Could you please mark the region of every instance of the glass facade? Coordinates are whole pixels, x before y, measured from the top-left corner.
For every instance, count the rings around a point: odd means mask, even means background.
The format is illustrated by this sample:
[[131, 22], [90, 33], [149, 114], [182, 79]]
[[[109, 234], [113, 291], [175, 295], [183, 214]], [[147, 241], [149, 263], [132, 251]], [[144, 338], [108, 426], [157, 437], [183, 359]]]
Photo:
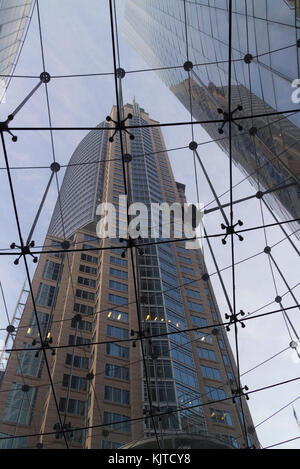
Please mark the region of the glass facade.
[[[232, 59], [231, 110], [242, 105], [242, 110], [235, 113], [235, 118], [253, 116], [237, 122], [242, 128], [232, 125], [232, 149], [234, 162], [249, 179], [254, 188], [262, 191], [292, 184], [287, 188], [265, 195], [266, 200], [282, 219], [300, 218], [300, 189], [299, 185], [300, 159], [299, 155], [300, 115], [296, 111], [285, 115], [270, 115], [277, 112], [297, 110], [300, 104], [292, 102], [293, 81], [299, 77], [299, 49], [296, 44], [299, 39], [299, 5], [295, 2], [283, 0], [250, 0], [246, 2], [233, 0], [232, 23]], [[228, 112], [229, 38], [229, 23], [228, 2], [224, 0], [196, 0], [192, 2], [179, 0], [128, 0], [125, 21], [125, 36], [133, 47], [141, 54], [151, 67], [171, 67], [157, 72], [160, 77], [198, 122], [220, 119], [218, 108]], [[203, 124], [204, 128], [225, 153], [229, 153], [228, 122], [221, 137], [219, 131], [220, 124]], [[185, 71], [183, 65], [188, 59], [194, 65], [191, 71]], [[299, 229], [299, 225], [296, 221], [289, 227], [294, 230]], [[246, 55], [251, 58], [248, 64]], [[253, 127], [256, 132], [251, 134]]]
[[0, 3], [0, 103], [4, 97], [3, 93], [5, 85], [9, 82], [9, 78], [7, 75], [11, 74], [16, 63], [17, 56], [19, 51], [29, 18], [32, 4], [32, 0], [28, 0], [25, 2], [21, 0], [1, 0]]
[[[70, 160], [65, 174], [64, 179], [48, 230], [48, 234], [54, 236], [64, 239], [71, 237], [78, 229], [96, 222], [96, 210], [97, 206], [102, 199], [104, 165], [100, 160], [105, 159], [107, 140], [105, 137], [106, 131], [94, 130], [87, 135], [80, 143], [74, 152]], [[97, 127], [106, 127], [107, 123], [103, 122]]]

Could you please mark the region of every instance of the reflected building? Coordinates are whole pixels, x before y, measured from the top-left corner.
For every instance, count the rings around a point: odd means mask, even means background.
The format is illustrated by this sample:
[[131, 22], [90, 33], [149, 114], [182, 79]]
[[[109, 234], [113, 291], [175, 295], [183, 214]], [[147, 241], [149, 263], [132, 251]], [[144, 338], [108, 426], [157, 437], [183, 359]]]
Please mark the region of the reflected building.
[[[242, 106], [242, 110], [234, 112], [234, 117], [242, 129], [232, 124], [232, 153], [234, 162], [254, 187], [256, 191], [273, 191], [264, 197], [272, 211], [284, 221], [300, 217], [300, 115], [296, 111], [285, 115], [275, 113], [299, 109], [299, 104], [292, 103], [293, 81], [299, 77], [299, 2], [283, 0], [251, 0], [246, 2], [233, 1], [232, 26], [232, 63], [231, 110]], [[216, 0], [210, 2], [171, 0], [161, 1], [127, 0], [124, 26], [125, 36], [129, 42], [153, 68], [166, 67], [166, 69], [157, 71], [158, 75], [197, 121], [220, 120], [219, 108], [228, 112], [228, 1]], [[219, 133], [221, 124], [201, 124], [207, 133], [212, 137], [225, 153], [229, 154], [228, 123], [224, 126], [223, 133]], [[194, 66], [188, 73], [182, 66], [187, 60], [187, 46], [186, 35], [188, 39], [188, 58]], [[294, 231], [299, 229], [299, 221], [287, 225]], [[242, 119], [247, 116], [257, 116], [252, 118]]]
[[[259, 445], [245, 397], [241, 397], [246, 421], [245, 435], [239, 399], [233, 402], [237, 387], [237, 370], [225, 329], [218, 326], [222, 321], [210, 280], [204, 274], [206, 270], [201, 250], [187, 250], [183, 242], [156, 244], [153, 238], [143, 239], [143, 251], [134, 248], [134, 258], [118, 238], [98, 239], [96, 234], [97, 202], [111, 202], [118, 206], [120, 195], [125, 193], [119, 135], [112, 144], [109, 140], [112, 130], [92, 130], [77, 147], [66, 171], [60, 193], [32, 285], [42, 336], [48, 347], [47, 354], [58, 405], [65, 428], [73, 430], [66, 435], [71, 448], [103, 449], [126, 448], [156, 448], [155, 428], [162, 448], [182, 447], [213, 448], [240, 448]], [[47, 371], [42, 353], [27, 349], [39, 344], [40, 338], [31, 297], [26, 302], [13, 347], [24, 350], [10, 354], [1, 387], [0, 402], [0, 448], [39, 447], [57, 449], [65, 447]], [[131, 201], [145, 203], [185, 203], [185, 185], [175, 182], [160, 127], [146, 127], [159, 124], [135, 103], [125, 105], [124, 115], [132, 114], [134, 141], [126, 137], [124, 143], [133, 158], [125, 163]], [[59, 252], [64, 241], [69, 241], [69, 253]], [[138, 338], [138, 330], [142, 333], [145, 361]], [[119, 230], [124, 223], [124, 212], [118, 221]], [[116, 120], [116, 107], [111, 112], [112, 119]], [[21, 437], [13, 440], [8, 438], [14, 435]], [[101, 128], [110, 125], [102, 122]]]

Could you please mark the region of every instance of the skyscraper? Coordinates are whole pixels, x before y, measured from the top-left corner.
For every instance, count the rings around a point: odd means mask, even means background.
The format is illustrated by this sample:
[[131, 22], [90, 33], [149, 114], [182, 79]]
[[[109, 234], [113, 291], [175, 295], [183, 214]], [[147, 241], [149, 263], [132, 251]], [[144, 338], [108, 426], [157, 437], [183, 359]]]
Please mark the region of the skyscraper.
[[[275, 114], [299, 108], [299, 104], [292, 101], [292, 94], [295, 89], [294, 80], [299, 77], [299, 2], [283, 0], [253, 0], [242, 2], [232, 0], [232, 47], [231, 108], [236, 125], [232, 125], [232, 154], [234, 162], [248, 178], [257, 191], [273, 190], [263, 198], [283, 221], [300, 217], [300, 180], [299, 113]], [[196, 121], [207, 121], [225, 118], [223, 128], [220, 123], [204, 123], [203, 127], [225, 153], [229, 153], [229, 126], [225, 116], [229, 109], [229, 13], [227, 0], [205, 2], [201, 1], [169, 0], [162, 2], [158, 0], [128, 0], [124, 26], [125, 35], [129, 42], [153, 68], [159, 68], [158, 75], [193, 116]], [[288, 224], [292, 230], [299, 230], [299, 222]]]
[[[116, 238], [99, 239], [96, 235], [97, 205], [101, 202], [119, 203], [119, 196], [125, 194], [120, 136], [116, 134], [112, 143], [113, 125], [103, 122], [86, 136], [74, 152], [67, 169], [40, 259], [32, 283], [38, 322], [31, 299], [27, 300], [2, 382], [0, 397], [0, 444], [1, 448], [24, 447], [65, 448], [60, 418], [64, 429], [69, 431], [66, 437], [71, 448], [157, 447], [157, 438], [162, 449], [175, 446], [214, 448], [240, 448], [259, 445], [245, 398], [241, 397], [243, 410], [240, 405], [236, 368], [225, 330], [219, 326], [221, 317], [200, 250], [186, 250], [182, 241], [161, 243], [156, 239], [148, 238], [136, 241], [142, 248]], [[143, 204], [185, 202], [184, 185], [175, 182], [158, 123], [135, 103], [124, 106], [124, 116], [132, 115], [134, 139], [124, 138], [127, 193], [132, 201]], [[28, 350], [40, 346], [39, 328], [41, 332], [54, 388], [49, 387], [49, 375], [42, 351]], [[120, 229], [125, 222], [121, 213], [118, 223]], [[111, 119], [116, 120], [116, 107], [111, 112]], [[68, 252], [59, 252], [62, 245]]]
[[0, 102], [3, 98], [4, 85], [9, 81], [9, 77], [6, 76], [11, 74], [13, 68], [16, 64], [16, 59], [19, 51], [22, 44], [22, 40], [24, 35], [29, 18], [32, 2], [31, 0], [24, 2], [20, 0], [2, 0], [0, 3], [0, 81]]

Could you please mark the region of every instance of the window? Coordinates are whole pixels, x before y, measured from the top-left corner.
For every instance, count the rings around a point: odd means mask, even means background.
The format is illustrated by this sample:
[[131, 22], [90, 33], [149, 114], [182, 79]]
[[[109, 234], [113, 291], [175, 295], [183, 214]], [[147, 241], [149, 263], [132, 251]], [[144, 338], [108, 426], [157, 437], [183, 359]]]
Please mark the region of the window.
[[96, 287], [96, 281], [93, 279], [86, 278], [79, 276], [78, 279], [78, 283], [81, 284], [94, 288]]
[[87, 273], [93, 275], [97, 275], [97, 269], [86, 265], [82, 265], [82, 263], [79, 267], [79, 271]]
[[185, 288], [185, 294], [190, 297], [197, 299], [201, 299], [201, 296], [199, 292], [194, 290], [188, 289], [190, 288]]
[[192, 274], [190, 275], [195, 275], [195, 271], [191, 268], [186, 267], [181, 265], [180, 268], [183, 273]]
[[99, 238], [95, 237], [90, 235], [84, 234], [84, 239], [85, 241], [89, 241], [97, 243], [99, 242]]
[[24, 449], [26, 446], [27, 441], [27, 437], [12, 438], [4, 439], [6, 437], [12, 437], [15, 435], [6, 434], [4, 433], [0, 433], [0, 449]]
[[129, 349], [128, 347], [124, 347], [114, 343], [107, 343], [106, 346], [106, 353], [109, 355], [121, 358], [128, 359], [129, 359]]
[[93, 256], [92, 256], [82, 253], [81, 256], [81, 260], [82, 260], [92, 263], [97, 264], [98, 262], [98, 258]]
[[186, 258], [179, 255], [178, 254], [178, 258], [180, 262], [182, 262], [186, 263], [191, 264], [193, 263], [191, 259], [190, 258]]
[[188, 308], [191, 310], [198, 312], [205, 312], [205, 310], [202, 304], [199, 304], [194, 302], [188, 301]]
[[117, 269], [113, 268], [110, 268], [110, 275], [111, 275], [122, 278], [127, 279], [128, 277], [128, 273], [125, 271], [124, 271]]
[[29, 391], [25, 393], [22, 390], [22, 383], [12, 383], [7, 402], [3, 415], [3, 422], [9, 422], [16, 423], [24, 425], [30, 425], [34, 408], [37, 391], [37, 388], [33, 387], [29, 387]]
[[114, 337], [122, 339], [128, 339], [129, 337], [129, 333], [127, 329], [122, 328], [114, 326], [108, 325], [107, 328], [107, 335], [111, 337]]
[[128, 285], [123, 283], [111, 280], [109, 282], [109, 287], [113, 289], [115, 289], [119, 291], [123, 291], [127, 292], [128, 290]]
[[59, 410], [61, 411], [80, 416], [85, 416], [86, 414], [86, 407], [87, 403], [88, 402], [79, 400], [73, 399], [68, 399], [68, 405], [67, 403], [67, 399], [63, 397], [61, 397], [59, 403]]
[[102, 440], [102, 449], [117, 449], [121, 447], [122, 445], [122, 443], [115, 442], [107, 440]]
[[90, 306], [82, 304], [76, 303], [74, 305], [74, 311], [77, 312], [87, 315], [93, 315], [94, 313], [94, 308]]
[[226, 354], [222, 354], [223, 361], [225, 365], [230, 365], [230, 363], [227, 355]]
[[77, 297], [85, 299], [92, 301], [95, 301], [95, 293], [89, 292], [84, 290], [76, 289], [76, 297]]
[[235, 448], [239, 449], [240, 448], [239, 443], [237, 438], [230, 435], [228, 435], [216, 434], [216, 437], [225, 442], [231, 445]]
[[62, 385], [65, 387], [69, 387], [70, 384], [70, 388], [79, 391], [87, 391], [88, 387], [88, 382], [86, 378], [81, 377], [74, 375], [71, 376], [71, 383], [70, 380], [70, 375], [64, 374], [63, 377]]
[[198, 330], [199, 331], [194, 331], [194, 335], [196, 339], [200, 340], [201, 342], [206, 343], [212, 344], [213, 342], [213, 340], [211, 334]]
[[207, 319], [192, 315], [190, 315], [192, 324], [200, 327], [204, 327], [208, 325]]
[[86, 244], [83, 244], [83, 249], [86, 250], [96, 250], [94, 247]]
[[46, 260], [43, 273], [43, 278], [56, 281], [59, 277], [60, 269], [61, 264], [48, 260]]
[[200, 358], [208, 360], [216, 361], [216, 355], [214, 351], [200, 347], [197, 347], [197, 351]]
[[40, 283], [37, 294], [36, 299], [36, 304], [49, 307], [54, 306], [55, 306], [55, 300], [54, 296], [55, 296], [56, 287], [55, 286], [47, 285], [49, 284]]
[[69, 345], [74, 345], [85, 346], [88, 348], [90, 348], [90, 344], [91, 340], [87, 338], [82, 338], [84, 337], [78, 336], [76, 338], [76, 343], [75, 341], [75, 337], [74, 335], [70, 335], [69, 338]]
[[201, 370], [202, 374], [204, 377], [212, 379], [221, 381], [222, 380], [220, 371], [218, 369], [204, 366], [201, 366]]
[[122, 404], [129, 405], [130, 400], [129, 399], [129, 391], [127, 390], [116, 388], [109, 386], [105, 386], [104, 389], [104, 399], [110, 401]]
[[195, 372], [182, 365], [177, 364], [179, 363], [174, 363], [174, 369], [175, 379], [182, 383], [192, 387], [197, 388], [198, 384], [197, 378]]
[[[48, 327], [49, 319], [49, 314], [47, 313], [41, 312], [37, 312], [38, 320], [40, 327], [42, 335], [46, 333]], [[37, 324], [35, 312], [33, 312], [30, 321], [29, 326], [27, 330], [27, 335], [34, 336], [39, 336], [39, 332]]]
[[216, 388], [209, 386], [205, 386], [205, 391], [207, 396], [209, 400], [213, 400], [215, 401], [219, 400], [226, 399], [227, 396], [225, 391], [222, 389]]
[[[40, 377], [44, 360], [43, 358], [43, 354], [41, 350], [37, 357], [36, 354], [38, 353], [34, 350], [24, 350], [20, 353], [16, 373], [34, 377], [38, 378]], [[24, 343], [23, 346], [24, 349], [32, 348], [32, 345], [28, 343]]]
[[108, 313], [107, 317], [111, 320], [117, 320], [123, 322], [128, 322], [128, 313], [119, 311], [117, 310], [110, 310]]
[[105, 367], [105, 375], [108, 377], [112, 378], [116, 378], [128, 381], [129, 379], [129, 369], [130, 368], [121, 366], [110, 364], [106, 364]]
[[220, 410], [218, 409], [210, 408], [210, 414], [212, 419], [217, 423], [224, 424], [224, 425], [233, 426], [233, 425], [230, 413], [227, 411]]
[[128, 262], [127, 260], [118, 258], [111, 256], [110, 259], [110, 263], [113, 264], [118, 265], [123, 267], [127, 267], [128, 266]]
[[[73, 367], [83, 369], [89, 369], [90, 365], [90, 361], [89, 358], [85, 357], [78, 356], [74, 356], [73, 365]], [[72, 365], [72, 356], [71, 354], [67, 354], [66, 357], [66, 364], [68, 365]]]
[[88, 321], [86, 321], [82, 320], [78, 322], [73, 317], [71, 321], [71, 326], [72, 328], [76, 328], [78, 324], [78, 329], [84, 331], [88, 332], [92, 332], [93, 324], [92, 322]]
[[126, 415], [123, 415], [115, 413], [104, 411], [103, 416], [103, 423], [106, 424], [111, 424], [112, 429], [115, 431], [126, 432], [130, 432], [130, 417]]
[[119, 295], [109, 294], [109, 302], [115, 304], [127, 306], [128, 304], [128, 299], [123, 297], [117, 296]]
[[218, 339], [218, 342], [221, 349], [225, 349], [225, 345], [223, 340], [222, 339]]

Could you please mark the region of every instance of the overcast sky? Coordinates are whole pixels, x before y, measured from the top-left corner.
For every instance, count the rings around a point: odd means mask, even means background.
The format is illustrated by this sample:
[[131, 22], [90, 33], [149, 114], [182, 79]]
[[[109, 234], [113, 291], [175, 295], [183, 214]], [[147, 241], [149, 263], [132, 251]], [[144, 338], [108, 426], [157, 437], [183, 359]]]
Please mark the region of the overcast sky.
[[[52, 76], [88, 73], [113, 72], [108, 0], [85, 0], [84, 4], [78, 0], [40, 0], [40, 6], [46, 68]], [[94, 126], [105, 119], [115, 102], [114, 76], [105, 76], [73, 78], [53, 78], [48, 86], [53, 126]], [[133, 98], [156, 120], [164, 122], [189, 121], [189, 114], [153, 72], [127, 73], [123, 83], [124, 102], [132, 102]], [[290, 340], [282, 315], [276, 314], [265, 318], [248, 321], [245, 329], [239, 329], [240, 360], [242, 373], [287, 347]], [[236, 267], [237, 310], [252, 312], [266, 305], [260, 312], [273, 311], [278, 305], [273, 301], [277, 295], [266, 254], [260, 255]], [[11, 170], [22, 231], [26, 239], [50, 175], [50, 169], [20, 169]], [[33, 131], [17, 131], [18, 142], [13, 144], [6, 135], [10, 166], [14, 167], [49, 166], [53, 162], [49, 132]], [[252, 390], [300, 376], [300, 364], [289, 350], [243, 377], [243, 382]], [[300, 395], [298, 382], [250, 395], [249, 407], [256, 425]], [[300, 435], [291, 406], [256, 429], [263, 447]], [[215, 143], [200, 146], [199, 152], [218, 194], [223, 194], [229, 188], [229, 160]], [[0, 248], [8, 248], [18, 237], [3, 156], [0, 165], [0, 197], [1, 215]], [[12, 315], [19, 291], [25, 278], [23, 262], [16, 268], [11, 257], [0, 256], [0, 275], [10, 315]], [[42, 66], [36, 12], [15, 74], [39, 76]], [[188, 200], [196, 203], [195, 181], [192, 152], [187, 150], [170, 151], [169, 155], [176, 180], [186, 184]], [[14, 126], [48, 126], [48, 121], [44, 86], [42, 86], [15, 118]], [[291, 286], [295, 286], [299, 280], [299, 261], [286, 239], [271, 251]], [[16, 78], [11, 81], [5, 104], [0, 105], [0, 117], [3, 121], [36, 84], [38, 79]], [[126, 42], [121, 34], [124, 0], [118, 0], [117, 4], [121, 63], [126, 72], [148, 68], [144, 62]], [[66, 164], [86, 131], [54, 132], [55, 157], [60, 164]], [[237, 261], [262, 251], [266, 245], [263, 230], [246, 233], [244, 242], [235, 241]], [[258, 200], [254, 200], [235, 206], [234, 219], [242, 219], [246, 228], [263, 224]], [[57, 196], [56, 188], [53, 183], [33, 238], [37, 244], [42, 246]], [[187, 146], [191, 140], [191, 128], [187, 127], [168, 127], [163, 131], [167, 149]], [[219, 237], [211, 242], [220, 267], [230, 266], [231, 261], [230, 242], [224, 248]], [[219, 233], [222, 220], [217, 211], [204, 219], [208, 233]], [[198, 178], [201, 202], [206, 204], [212, 201], [212, 195], [198, 167]], [[222, 316], [228, 312], [225, 299], [215, 274], [212, 279]], [[245, 180], [234, 191], [234, 197], [239, 198], [253, 194], [255, 189]], [[267, 241], [270, 246], [284, 238], [281, 230], [276, 227], [267, 230]], [[299, 310], [293, 309], [288, 313], [297, 330], [300, 330]], [[196, 128], [196, 140], [200, 143], [209, 141], [210, 137], [200, 128]], [[287, 288], [275, 272], [276, 289], [282, 297]], [[231, 272], [229, 268], [223, 275], [228, 291], [232, 293]], [[215, 272], [206, 245], [204, 253], [209, 273]], [[1, 303], [0, 327], [5, 328], [7, 324], [4, 308]], [[295, 306], [289, 295], [284, 295], [283, 306]], [[245, 177], [235, 168], [234, 183], [242, 181]], [[299, 440], [282, 447], [287, 448], [300, 448]], [[300, 420], [300, 399], [294, 405]], [[265, 223], [274, 222], [265, 212]], [[221, 200], [225, 203], [230, 200], [227, 193]], [[298, 286], [294, 291], [297, 297], [300, 291]], [[233, 344], [233, 331], [228, 335]], [[33, 275], [35, 266], [29, 261]], [[64, 172], [60, 171], [59, 176], [61, 182]]]

